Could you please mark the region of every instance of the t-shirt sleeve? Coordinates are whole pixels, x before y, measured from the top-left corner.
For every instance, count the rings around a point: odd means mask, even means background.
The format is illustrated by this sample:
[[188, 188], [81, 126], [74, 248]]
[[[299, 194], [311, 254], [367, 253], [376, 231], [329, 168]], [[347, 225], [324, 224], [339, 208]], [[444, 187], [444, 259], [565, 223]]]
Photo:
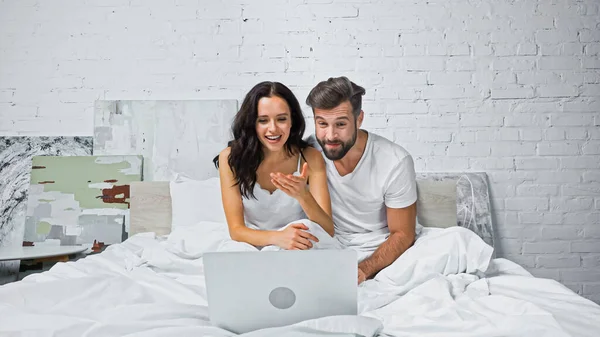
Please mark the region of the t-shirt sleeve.
[[416, 175], [414, 167], [414, 162], [411, 155], [407, 155], [401, 160], [399, 164], [395, 166], [390, 175], [385, 193], [385, 205], [390, 208], [404, 208], [409, 206], [416, 202], [417, 198]]

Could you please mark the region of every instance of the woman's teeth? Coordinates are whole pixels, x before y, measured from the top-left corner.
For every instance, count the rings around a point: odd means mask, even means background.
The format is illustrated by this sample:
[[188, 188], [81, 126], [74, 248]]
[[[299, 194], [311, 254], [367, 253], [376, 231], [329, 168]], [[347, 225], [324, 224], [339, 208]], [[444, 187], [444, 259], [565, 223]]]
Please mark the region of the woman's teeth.
[[277, 140], [281, 138], [281, 136], [266, 136], [267, 139], [272, 140]]

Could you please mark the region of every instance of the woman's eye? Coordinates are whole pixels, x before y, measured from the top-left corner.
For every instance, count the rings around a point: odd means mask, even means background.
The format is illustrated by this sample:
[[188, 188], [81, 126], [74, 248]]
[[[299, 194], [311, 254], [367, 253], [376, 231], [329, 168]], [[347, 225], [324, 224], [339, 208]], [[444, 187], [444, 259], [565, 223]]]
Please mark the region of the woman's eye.
[[281, 118], [279, 118], [278, 121], [283, 122], [287, 121], [287, 118], [285, 117]]

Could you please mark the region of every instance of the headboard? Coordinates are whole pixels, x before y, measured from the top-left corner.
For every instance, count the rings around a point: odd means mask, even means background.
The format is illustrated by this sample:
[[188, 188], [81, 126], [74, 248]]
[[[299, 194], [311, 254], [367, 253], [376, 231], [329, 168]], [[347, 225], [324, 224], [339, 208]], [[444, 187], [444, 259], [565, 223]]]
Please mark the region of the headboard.
[[[494, 248], [494, 233], [491, 216], [488, 183], [486, 174], [482, 172], [468, 173], [418, 173], [417, 178], [418, 200], [417, 199], [418, 222], [425, 227], [443, 227], [460, 226], [468, 228], [481, 237], [485, 242]], [[169, 234], [171, 227], [171, 200], [168, 182], [144, 181], [144, 182], [131, 182], [130, 203], [130, 235], [142, 232], [153, 231], [160, 235]]]
[[135, 182], [130, 184], [130, 227], [129, 236], [143, 232], [154, 232], [158, 235], [165, 235], [170, 233], [172, 220], [171, 214], [172, 212], [169, 182], [155, 181], [145, 181], [143, 182]]

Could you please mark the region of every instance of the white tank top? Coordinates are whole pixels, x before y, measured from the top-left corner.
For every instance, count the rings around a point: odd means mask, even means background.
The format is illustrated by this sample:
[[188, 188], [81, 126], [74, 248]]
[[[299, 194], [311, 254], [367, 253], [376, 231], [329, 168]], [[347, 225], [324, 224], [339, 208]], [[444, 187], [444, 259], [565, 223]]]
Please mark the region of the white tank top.
[[[278, 230], [291, 222], [307, 218], [302, 208], [297, 200], [289, 196], [280, 189], [276, 189], [272, 194], [267, 190], [263, 189], [256, 181], [253, 191], [256, 199], [242, 197], [246, 227], [263, 230]], [[300, 176], [300, 161], [302, 156], [299, 154], [297, 169], [292, 175]]]

